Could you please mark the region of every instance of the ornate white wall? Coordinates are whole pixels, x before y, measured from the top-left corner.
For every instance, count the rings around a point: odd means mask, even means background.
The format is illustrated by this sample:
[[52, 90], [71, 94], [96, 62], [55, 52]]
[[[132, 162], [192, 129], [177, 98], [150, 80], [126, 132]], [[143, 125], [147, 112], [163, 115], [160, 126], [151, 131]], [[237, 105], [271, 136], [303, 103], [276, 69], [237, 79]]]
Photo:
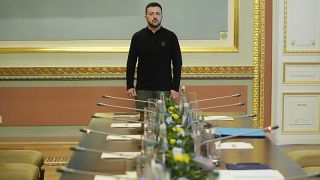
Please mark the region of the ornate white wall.
[[274, 1], [273, 36], [273, 85], [272, 110], [273, 124], [277, 124], [281, 127], [276, 133], [275, 139], [277, 144], [320, 144], [320, 0], [280, 0]]

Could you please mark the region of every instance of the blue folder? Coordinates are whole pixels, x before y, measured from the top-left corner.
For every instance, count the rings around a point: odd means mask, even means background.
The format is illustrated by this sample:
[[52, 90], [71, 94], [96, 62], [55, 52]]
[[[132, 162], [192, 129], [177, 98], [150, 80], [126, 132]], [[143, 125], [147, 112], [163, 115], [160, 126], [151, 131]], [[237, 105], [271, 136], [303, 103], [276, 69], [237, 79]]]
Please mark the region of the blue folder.
[[[224, 137], [225, 136], [229, 136], [241, 134], [243, 134], [245, 135], [240, 135], [239, 137], [259, 138], [265, 138], [265, 131], [264, 133], [263, 129], [249, 128], [223, 128], [220, 127], [216, 128], [216, 135]], [[260, 130], [253, 133], [247, 134], [244, 133], [246, 133], [254, 130]]]

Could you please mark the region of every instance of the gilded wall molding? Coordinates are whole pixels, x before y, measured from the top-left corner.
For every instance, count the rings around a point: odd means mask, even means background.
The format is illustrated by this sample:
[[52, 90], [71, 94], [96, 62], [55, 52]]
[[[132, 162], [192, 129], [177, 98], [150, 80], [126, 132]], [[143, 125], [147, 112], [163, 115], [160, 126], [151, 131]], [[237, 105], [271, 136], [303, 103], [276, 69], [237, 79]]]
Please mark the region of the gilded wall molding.
[[264, 126], [264, 73], [265, 39], [265, 0], [254, 0], [254, 24], [253, 39], [254, 43], [253, 52], [253, 62], [254, 66], [253, 83], [253, 100], [252, 104], [253, 108], [253, 113], [258, 115], [253, 119], [254, 125], [260, 128]]
[[[2, 67], [0, 70], [0, 79], [3, 80], [66, 80], [89, 79], [124, 79], [125, 75], [126, 67]], [[253, 66], [196, 66], [194, 67], [183, 67], [182, 74], [183, 78], [188, 79], [229, 79], [251, 79], [253, 76]]]

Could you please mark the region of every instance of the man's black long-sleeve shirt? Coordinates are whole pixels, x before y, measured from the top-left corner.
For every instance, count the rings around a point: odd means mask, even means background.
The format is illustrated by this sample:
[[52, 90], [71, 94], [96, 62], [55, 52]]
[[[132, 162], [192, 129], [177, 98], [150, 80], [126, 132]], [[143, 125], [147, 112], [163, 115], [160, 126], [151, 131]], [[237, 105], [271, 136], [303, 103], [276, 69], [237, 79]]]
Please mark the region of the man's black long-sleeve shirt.
[[[138, 60], [137, 71], [137, 78], [136, 89], [139, 90], [168, 91], [172, 89], [176, 91], [179, 90], [181, 75], [182, 60], [180, 46], [177, 37], [173, 32], [166, 29], [162, 27], [154, 33], [146, 27], [133, 35], [128, 56], [126, 74], [127, 85], [127, 89], [134, 88], [134, 75], [137, 62]], [[171, 73], [171, 63], [173, 68]]]

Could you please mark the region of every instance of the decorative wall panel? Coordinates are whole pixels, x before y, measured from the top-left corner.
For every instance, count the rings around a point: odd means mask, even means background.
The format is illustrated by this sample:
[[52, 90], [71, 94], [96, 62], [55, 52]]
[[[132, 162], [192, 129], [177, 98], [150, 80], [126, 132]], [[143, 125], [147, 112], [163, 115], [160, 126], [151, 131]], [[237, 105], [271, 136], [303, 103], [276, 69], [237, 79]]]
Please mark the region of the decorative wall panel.
[[283, 124], [282, 131], [286, 133], [298, 133], [315, 132], [320, 133], [320, 111], [319, 113], [320, 105], [320, 93], [285, 93], [283, 96]]
[[320, 0], [285, 0], [284, 3], [284, 53], [320, 53]]
[[285, 63], [284, 66], [284, 78], [283, 82], [286, 84], [320, 84], [320, 63]]

